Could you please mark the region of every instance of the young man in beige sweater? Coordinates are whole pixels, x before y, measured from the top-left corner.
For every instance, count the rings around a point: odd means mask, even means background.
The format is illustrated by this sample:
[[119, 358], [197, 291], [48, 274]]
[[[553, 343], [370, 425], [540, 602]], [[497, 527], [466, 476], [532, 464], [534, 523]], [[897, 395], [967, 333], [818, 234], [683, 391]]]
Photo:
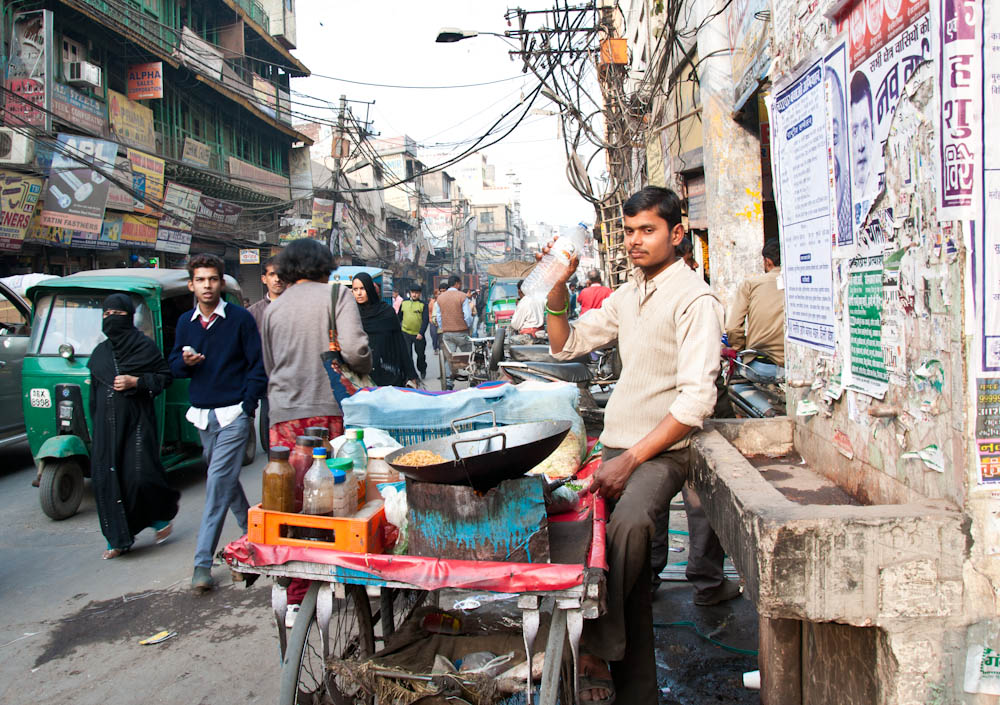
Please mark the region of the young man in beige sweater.
[[[687, 481], [689, 469], [689, 436], [714, 410], [721, 345], [722, 307], [707, 285], [674, 251], [684, 237], [679, 197], [670, 190], [648, 186], [624, 203], [625, 245], [634, 268], [632, 278], [571, 328], [565, 314], [569, 299], [566, 283], [576, 270], [576, 260], [547, 296], [547, 326], [552, 354], [561, 359], [570, 359], [617, 341], [624, 369], [606, 408], [603, 434], [604, 460], [594, 476], [590, 490], [608, 499], [611, 512], [607, 530], [607, 614], [584, 623], [581, 661], [581, 700], [601, 704], [616, 696], [619, 703], [654, 703], [657, 699], [651, 604], [650, 542], [656, 527], [656, 516]], [[738, 587], [723, 581], [721, 549], [704, 557], [702, 574], [689, 570], [688, 579], [696, 586], [695, 602], [712, 603], [738, 594]], [[696, 541], [716, 540], [702, 512], [689, 518], [694, 553]]]

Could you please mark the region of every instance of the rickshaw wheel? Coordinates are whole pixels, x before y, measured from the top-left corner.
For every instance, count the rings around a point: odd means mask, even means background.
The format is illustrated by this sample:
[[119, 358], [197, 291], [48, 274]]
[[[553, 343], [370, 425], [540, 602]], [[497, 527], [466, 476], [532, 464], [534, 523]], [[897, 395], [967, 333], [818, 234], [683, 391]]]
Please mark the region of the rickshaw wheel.
[[420, 607], [424, 604], [429, 593], [423, 590], [392, 588], [383, 588], [381, 591], [379, 609], [377, 617], [373, 620], [374, 624], [379, 626], [379, 632], [376, 636], [376, 640], [384, 642]]
[[[357, 687], [354, 683], [336, 676], [325, 668], [320, 630], [315, 618], [317, 594], [321, 583], [314, 580], [302, 602], [286, 650], [281, 675], [279, 705], [331, 704], [336, 705], [370, 704], [373, 698]], [[329, 627], [329, 655], [341, 659], [362, 660], [374, 655], [374, 635], [370, 602], [365, 587], [358, 585], [345, 585], [345, 600], [334, 599], [334, 608]]]
[[54, 461], [43, 461], [39, 491], [39, 497], [42, 510], [50, 518], [57, 521], [67, 519], [76, 513], [81, 503], [84, 490], [84, 475], [78, 461], [70, 459], [62, 459]]

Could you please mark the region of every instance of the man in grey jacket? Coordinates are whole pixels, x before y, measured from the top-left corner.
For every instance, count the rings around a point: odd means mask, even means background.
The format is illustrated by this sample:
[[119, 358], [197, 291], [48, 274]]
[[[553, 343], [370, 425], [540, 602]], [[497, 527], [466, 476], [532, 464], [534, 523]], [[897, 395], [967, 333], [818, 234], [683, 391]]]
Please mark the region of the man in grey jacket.
[[[328, 249], [315, 240], [301, 239], [292, 242], [278, 255], [277, 274], [289, 285], [284, 293], [267, 307], [261, 329], [264, 364], [268, 377], [268, 398], [270, 409], [270, 444], [293, 447], [297, 436], [310, 426], [326, 426], [333, 437], [343, 434], [343, 413], [334, 397], [320, 355], [330, 349], [331, 286], [328, 282], [330, 273], [337, 267]], [[362, 327], [358, 306], [347, 290], [341, 291], [337, 301], [336, 320], [338, 341], [343, 359], [358, 374], [369, 373], [372, 362], [367, 336]]]

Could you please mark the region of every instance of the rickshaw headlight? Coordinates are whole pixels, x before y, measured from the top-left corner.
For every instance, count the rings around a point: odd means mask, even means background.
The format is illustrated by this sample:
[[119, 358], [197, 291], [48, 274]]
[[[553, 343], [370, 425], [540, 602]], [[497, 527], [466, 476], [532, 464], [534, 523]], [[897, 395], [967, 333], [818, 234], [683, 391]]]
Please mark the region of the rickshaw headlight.
[[58, 348], [58, 352], [61, 357], [67, 360], [72, 360], [75, 354], [75, 351], [72, 345], [67, 343], [63, 343]]

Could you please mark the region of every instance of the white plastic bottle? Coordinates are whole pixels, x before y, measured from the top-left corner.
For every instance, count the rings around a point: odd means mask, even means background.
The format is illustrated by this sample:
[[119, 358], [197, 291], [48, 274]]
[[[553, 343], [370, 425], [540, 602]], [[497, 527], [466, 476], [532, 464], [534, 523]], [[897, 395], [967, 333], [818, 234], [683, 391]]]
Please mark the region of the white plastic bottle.
[[568, 237], [558, 237], [552, 245], [549, 253], [542, 258], [523, 281], [521, 288], [525, 295], [534, 298], [544, 300], [560, 277], [564, 275], [570, 263], [571, 258], [577, 253], [577, 248], [572, 239]]

